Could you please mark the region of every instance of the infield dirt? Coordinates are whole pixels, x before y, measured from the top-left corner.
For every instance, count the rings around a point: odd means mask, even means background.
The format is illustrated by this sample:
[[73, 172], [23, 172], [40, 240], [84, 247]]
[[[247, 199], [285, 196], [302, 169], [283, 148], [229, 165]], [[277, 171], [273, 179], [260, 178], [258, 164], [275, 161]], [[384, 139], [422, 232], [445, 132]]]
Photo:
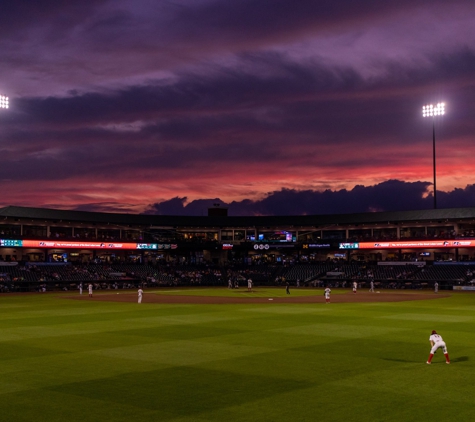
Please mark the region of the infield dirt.
[[[270, 304], [279, 303], [318, 303], [325, 304], [325, 299], [322, 294], [316, 295], [276, 297], [271, 295], [264, 297], [250, 297], [247, 291], [236, 292], [236, 296], [223, 296], [187, 295], [185, 290], [182, 294], [163, 294], [145, 291], [143, 298], [142, 304], [150, 303], [171, 304], [259, 304], [266, 303]], [[437, 299], [450, 297], [450, 294], [441, 294], [418, 292], [384, 292], [378, 293], [360, 292], [355, 294], [351, 292], [340, 294], [331, 295], [331, 303], [359, 303], [382, 302], [396, 302]], [[123, 292], [99, 293], [90, 298], [86, 295], [65, 296], [65, 298], [79, 300], [86, 300], [133, 303], [137, 301], [137, 292]]]

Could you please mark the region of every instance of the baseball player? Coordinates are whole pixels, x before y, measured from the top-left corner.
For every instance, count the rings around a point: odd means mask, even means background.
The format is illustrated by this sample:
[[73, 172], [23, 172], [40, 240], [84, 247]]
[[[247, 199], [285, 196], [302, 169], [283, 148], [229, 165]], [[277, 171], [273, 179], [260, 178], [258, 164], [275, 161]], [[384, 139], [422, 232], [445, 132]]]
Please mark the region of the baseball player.
[[443, 338], [438, 334], [437, 334], [436, 330], [433, 330], [429, 339], [431, 345], [431, 349], [429, 357], [426, 363], [431, 364], [432, 359], [434, 355], [439, 348], [441, 348], [445, 356], [446, 362], [446, 364], [450, 364], [450, 361], [447, 349], [446, 344], [443, 340]]
[[439, 285], [437, 281], [434, 283], [434, 292], [437, 293], [438, 293]]
[[251, 279], [249, 278], [247, 281], [247, 283], [248, 291], [252, 291], [252, 283], [253, 283]]
[[331, 289], [328, 287], [326, 287], [324, 291], [325, 299], [326, 303], [330, 303], [330, 297]]
[[88, 284], [88, 291], [89, 297], [93, 297], [93, 286], [90, 282], [90, 284]]
[[357, 288], [357, 283], [355, 280], [353, 283], [353, 293], [356, 294]]
[[143, 291], [141, 287], [139, 287], [138, 292], [138, 302], [139, 304], [142, 303]]
[[79, 285], [79, 294], [82, 295], [83, 293], [83, 286], [82, 281]]
[[370, 287], [369, 292], [373, 292], [374, 294], [374, 282], [372, 279], [370, 282]]

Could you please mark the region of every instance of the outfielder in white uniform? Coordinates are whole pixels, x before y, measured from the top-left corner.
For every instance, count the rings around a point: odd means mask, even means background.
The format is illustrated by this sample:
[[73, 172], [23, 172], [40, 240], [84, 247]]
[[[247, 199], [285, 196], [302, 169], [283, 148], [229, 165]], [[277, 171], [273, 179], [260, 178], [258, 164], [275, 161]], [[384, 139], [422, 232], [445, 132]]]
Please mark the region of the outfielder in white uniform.
[[248, 291], [252, 291], [252, 280], [249, 278], [247, 282], [248, 286]]
[[429, 357], [426, 363], [431, 364], [432, 359], [437, 350], [440, 348], [442, 349], [445, 356], [446, 362], [446, 364], [450, 364], [450, 361], [447, 349], [446, 344], [441, 336], [434, 330], [433, 330], [429, 339], [431, 345], [431, 349]]
[[142, 288], [139, 288], [138, 291], [138, 302], [139, 304], [142, 303], [143, 292]]
[[324, 291], [325, 299], [326, 303], [330, 303], [330, 296], [331, 290], [328, 286], [327, 289], [326, 287]]

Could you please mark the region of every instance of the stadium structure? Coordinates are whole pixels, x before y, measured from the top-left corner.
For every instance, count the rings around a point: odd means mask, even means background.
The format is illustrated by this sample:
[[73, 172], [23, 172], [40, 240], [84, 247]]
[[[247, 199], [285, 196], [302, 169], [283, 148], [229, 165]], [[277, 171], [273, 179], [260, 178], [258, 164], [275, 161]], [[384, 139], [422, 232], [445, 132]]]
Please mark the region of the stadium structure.
[[[175, 216], [104, 213], [9, 206], [0, 209], [0, 276], [25, 280], [25, 274], [17, 272], [23, 268], [32, 282], [61, 280], [65, 282], [73, 281], [60, 274], [65, 268], [97, 266], [109, 265], [106, 275], [102, 274], [100, 279], [108, 279], [107, 274], [135, 275], [134, 281], [153, 278], [150, 274], [160, 276], [164, 267], [176, 266], [224, 268], [243, 268], [260, 273], [262, 268], [267, 268], [259, 281], [271, 283], [278, 278], [309, 283], [319, 280], [349, 280], [356, 277], [389, 280], [418, 280], [428, 286], [436, 280], [453, 285], [470, 285], [475, 267], [475, 208], [463, 208], [329, 215], [283, 216], [257, 216], [239, 217], [227, 215], [227, 209], [218, 207], [210, 208], [206, 216]], [[228, 270], [216, 276], [213, 284], [224, 283], [229, 276]], [[42, 268], [43, 280], [31, 276], [31, 266]], [[55, 279], [50, 278], [51, 266], [58, 275]], [[135, 263], [135, 271], [129, 269]], [[122, 279], [117, 275], [110, 279]]]

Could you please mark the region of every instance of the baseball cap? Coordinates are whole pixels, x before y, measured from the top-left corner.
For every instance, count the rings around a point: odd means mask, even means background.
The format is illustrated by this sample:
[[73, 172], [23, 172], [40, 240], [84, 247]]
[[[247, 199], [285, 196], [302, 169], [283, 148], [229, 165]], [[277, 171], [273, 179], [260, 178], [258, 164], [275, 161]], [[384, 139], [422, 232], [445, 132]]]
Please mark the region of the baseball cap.
[[430, 334], [437, 334], [436, 330], [432, 330], [432, 333]]

